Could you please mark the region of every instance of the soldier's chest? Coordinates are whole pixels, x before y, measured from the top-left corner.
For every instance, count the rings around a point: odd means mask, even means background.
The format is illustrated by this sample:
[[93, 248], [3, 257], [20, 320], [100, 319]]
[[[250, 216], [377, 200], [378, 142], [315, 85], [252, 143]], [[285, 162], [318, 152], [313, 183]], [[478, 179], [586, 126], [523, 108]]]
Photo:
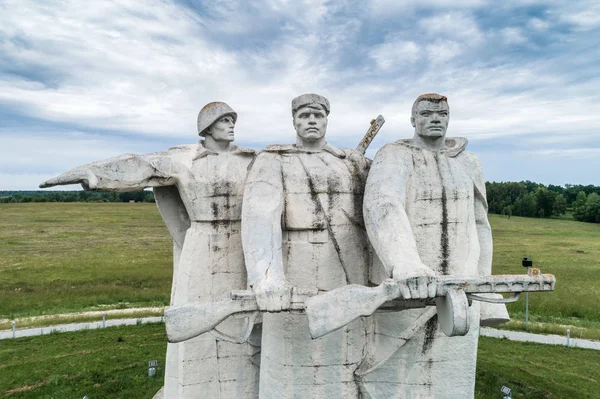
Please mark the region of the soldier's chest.
[[204, 197], [208, 196], [231, 195], [243, 195], [243, 189], [248, 167], [251, 161], [251, 157], [247, 157], [225, 154], [219, 155], [210, 155], [193, 161], [189, 169], [183, 173], [181, 179], [186, 186], [197, 195]]
[[408, 193], [412, 200], [418, 202], [429, 203], [433, 205], [444, 203], [469, 203], [473, 201], [474, 189], [472, 179], [461, 163], [454, 158], [447, 157], [443, 154], [437, 154], [424, 151], [413, 153], [413, 168], [410, 179]]
[[350, 167], [344, 160], [327, 153], [319, 153], [317, 154], [296, 154], [284, 155], [281, 160], [283, 184], [286, 193], [326, 193], [330, 194], [339, 193], [350, 193], [356, 190], [356, 183]]

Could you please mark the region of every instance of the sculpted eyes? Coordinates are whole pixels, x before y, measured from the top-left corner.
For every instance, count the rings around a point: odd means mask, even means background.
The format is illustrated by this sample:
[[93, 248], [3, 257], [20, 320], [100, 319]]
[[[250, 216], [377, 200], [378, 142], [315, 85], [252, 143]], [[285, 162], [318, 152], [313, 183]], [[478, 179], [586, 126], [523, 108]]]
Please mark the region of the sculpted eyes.
[[308, 112], [306, 113], [301, 113], [299, 116], [299, 118], [306, 119], [310, 117], [312, 115], [317, 119], [325, 118], [323, 117], [326, 116], [322, 113], [318, 112], [312, 113], [308, 113]]
[[[419, 114], [419, 115], [427, 117], [428, 116], [430, 116], [434, 113], [430, 111], [421, 111]], [[436, 112], [441, 116], [447, 117], [448, 116], [448, 112], [446, 111], [438, 111], [440, 112]]]

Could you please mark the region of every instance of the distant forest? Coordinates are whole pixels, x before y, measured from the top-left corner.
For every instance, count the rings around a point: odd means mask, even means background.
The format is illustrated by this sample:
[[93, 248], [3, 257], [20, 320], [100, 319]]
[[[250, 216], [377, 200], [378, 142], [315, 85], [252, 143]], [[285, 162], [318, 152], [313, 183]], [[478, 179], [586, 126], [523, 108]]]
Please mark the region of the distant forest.
[[132, 202], [155, 202], [154, 196], [152, 191], [146, 191], [142, 190], [133, 192], [125, 192], [121, 193], [107, 192], [71, 191], [45, 191], [0, 191], [0, 203], [16, 203], [39, 202]]
[[[568, 184], [563, 187], [554, 185], [545, 185], [528, 181], [520, 182], [487, 182], [486, 187], [490, 213], [504, 215], [508, 217], [515, 216], [549, 218], [561, 216], [569, 212], [575, 220], [594, 223], [600, 223], [600, 186], [588, 185], [574, 185]], [[93, 192], [79, 191], [0, 191], [0, 203], [53, 202], [155, 202], [152, 191], [142, 191], [122, 193]]]
[[486, 182], [486, 189], [490, 213], [500, 214], [509, 217], [513, 215], [518, 216], [547, 218], [561, 216], [569, 211], [575, 220], [594, 223], [600, 223], [600, 186], [588, 185], [576, 185], [566, 184], [565, 187], [552, 185], [547, 186], [529, 181], [520, 182]]

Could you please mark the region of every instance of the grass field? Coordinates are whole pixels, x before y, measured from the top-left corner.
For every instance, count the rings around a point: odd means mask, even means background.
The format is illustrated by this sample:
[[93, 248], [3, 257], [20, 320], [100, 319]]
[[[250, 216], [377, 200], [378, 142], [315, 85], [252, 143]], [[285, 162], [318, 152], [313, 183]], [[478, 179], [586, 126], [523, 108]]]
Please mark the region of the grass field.
[[[111, 398], [132, 399], [149, 399], [163, 386], [164, 365], [166, 342], [165, 329], [163, 324], [129, 327], [117, 327], [71, 333], [59, 333], [36, 337], [0, 341], [0, 397], [14, 399], [28, 398], [43, 399], [59, 399], [74, 398], [107, 399]], [[148, 364], [149, 360], [158, 360], [159, 368], [155, 377], [148, 377]]]
[[[557, 279], [556, 290], [552, 293], [539, 293], [530, 295], [530, 321], [533, 321], [533, 331], [564, 334], [567, 328], [571, 329], [572, 335], [578, 337], [600, 339], [600, 250], [600, 224], [593, 224], [564, 220], [513, 217], [509, 219], [494, 215], [490, 215], [494, 241], [493, 274], [515, 274], [524, 273], [525, 269], [521, 265], [521, 257], [528, 256], [534, 259], [534, 267], [540, 268], [542, 272], [554, 274]], [[513, 320], [506, 328], [524, 329], [525, 300], [524, 296], [517, 302], [507, 306]]]
[[516, 342], [500, 339], [480, 337], [478, 350], [476, 392], [476, 399], [503, 398], [500, 390], [503, 385], [512, 389], [512, 398], [539, 399], [600, 399], [600, 351], [571, 348], [549, 345]]
[[[85, 395], [92, 399], [149, 399], [162, 385], [166, 341], [163, 324], [129, 327], [117, 327], [73, 333], [52, 334], [44, 336], [0, 341], [0, 397], [12, 399], [46, 399], [81, 398]], [[503, 398], [500, 389], [504, 385], [512, 389], [514, 398], [541, 399], [588, 399], [600, 397], [600, 370], [597, 366], [600, 362], [600, 352], [546, 345], [522, 343], [490, 338], [480, 338], [475, 399]], [[156, 377], [147, 377], [148, 360], [158, 360], [159, 368]]]
[[[106, 203], [25, 203], [21, 204], [0, 204], [0, 319], [97, 309], [168, 305], [172, 273], [171, 239], [154, 204]], [[556, 292], [530, 295], [530, 330], [563, 334], [570, 327], [573, 336], [600, 339], [600, 258], [600, 224], [589, 224], [566, 220], [521, 218], [513, 217], [509, 219], [495, 215], [490, 215], [494, 238], [494, 273], [522, 274], [521, 258], [528, 255], [534, 259], [534, 266], [557, 277]], [[525, 300], [508, 306], [513, 320], [506, 328], [523, 329]]]
[[0, 319], [95, 309], [168, 305], [172, 272], [172, 241], [154, 204], [126, 203], [27, 203], [23, 204], [0, 204]]

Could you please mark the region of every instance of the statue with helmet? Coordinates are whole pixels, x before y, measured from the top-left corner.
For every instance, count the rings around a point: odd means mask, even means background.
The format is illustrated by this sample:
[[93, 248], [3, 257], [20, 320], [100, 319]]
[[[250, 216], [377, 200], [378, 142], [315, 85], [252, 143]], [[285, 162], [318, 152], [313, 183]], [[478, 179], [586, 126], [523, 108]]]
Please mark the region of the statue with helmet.
[[[142, 155], [126, 154], [81, 166], [41, 183], [40, 188], [80, 183], [85, 190], [124, 192], [153, 187], [158, 207], [173, 238], [173, 254], [174, 266], [171, 305], [199, 302], [209, 302], [227, 298], [232, 290], [246, 289], [247, 280], [241, 241], [241, 224], [242, 198], [247, 171], [255, 156], [255, 151], [234, 145], [234, 129], [238, 114], [224, 102], [212, 102], [202, 108], [197, 119], [198, 132], [204, 139], [195, 144], [177, 146], [164, 151]], [[185, 342], [168, 344], [163, 393], [156, 397], [180, 399], [216, 397], [258, 397], [260, 334], [251, 317], [231, 318], [221, 323], [212, 331]]]

